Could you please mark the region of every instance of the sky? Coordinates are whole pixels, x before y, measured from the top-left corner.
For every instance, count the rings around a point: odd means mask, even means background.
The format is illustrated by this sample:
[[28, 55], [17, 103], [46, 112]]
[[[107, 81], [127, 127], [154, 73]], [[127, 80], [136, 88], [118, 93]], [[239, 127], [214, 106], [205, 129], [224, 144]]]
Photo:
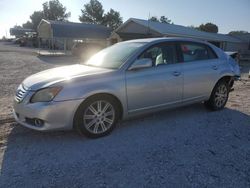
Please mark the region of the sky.
[[[194, 26], [198, 26], [203, 23], [211, 22], [216, 24], [219, 28], [219, 33], [223, 33], [225, 34], [233, 30], [244, 30], [250, 32], [250, 0], [152, 0], [136, 0], [100, 0], [106, 13], [112, 7], [115, 11], [119, 11], [124, 21], [132, 17], [135, 18], [148, 19], [149, 15], [159, 17], [163, 15], [172, 20], [175, 24], [187, 26], [193, 25]], [[0, 0], [0, 37], [7, 35], [9, 38], [9, 29], [15, 25], [21, 25], [26, 22], [34, 11], [42, 10], [42, 3], [47, 0]], [[64, 5], [71, 14], [69, 21], [75, 22], [79, 22], [79, 16], [83, 7], [83, 5], [89, 2], [89, 0], [59, 0]]]

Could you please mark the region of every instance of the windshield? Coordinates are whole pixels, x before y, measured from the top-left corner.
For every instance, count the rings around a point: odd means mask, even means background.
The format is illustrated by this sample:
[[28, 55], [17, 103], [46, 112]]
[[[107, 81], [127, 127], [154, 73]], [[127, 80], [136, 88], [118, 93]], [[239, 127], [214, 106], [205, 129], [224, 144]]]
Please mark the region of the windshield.
[[142, 46], [146, 43], [132, 42], [130, 43], [118, 43], [101, 51], [94, 55], [87, 61], [83, 64], [91, 66], [107, 68], [114, 69], [118, 69], [124, 63], [127, 58], [135, 52]]

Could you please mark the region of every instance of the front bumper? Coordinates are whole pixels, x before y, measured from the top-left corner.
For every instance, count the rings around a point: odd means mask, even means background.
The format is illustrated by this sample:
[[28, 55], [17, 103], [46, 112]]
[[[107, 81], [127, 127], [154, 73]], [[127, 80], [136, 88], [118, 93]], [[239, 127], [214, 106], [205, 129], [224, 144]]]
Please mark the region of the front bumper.
[[[83, 100], [82, 99], [65, 101], [57, 102], [51, 101], [53, 102], [47, 102], [29, 103], [29, 100], [30, 96], [26, 96], [24, 100], [20, 103], [14, 101], [14, 105], [13, 112], [15, 120], [20, 124], [28, 128], [40, 131], [61, 130], [69, 130], [73, 128], [73, 123], [74, 115], [78, 107], [82, 102]], [[43, 124], [40, 126], [38, 126], [34, 123], [36, 119], [42, 120]]]

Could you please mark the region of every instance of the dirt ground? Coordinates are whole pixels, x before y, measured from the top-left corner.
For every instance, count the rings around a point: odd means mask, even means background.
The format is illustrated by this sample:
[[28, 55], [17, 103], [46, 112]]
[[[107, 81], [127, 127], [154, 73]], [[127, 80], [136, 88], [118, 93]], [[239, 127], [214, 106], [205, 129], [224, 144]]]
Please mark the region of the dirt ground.
[[12, 116], [11, 112], [12, 108], [13, 97], [16, 89], [21, 82], [28, 76], [46, 69], [53, 68], [59, 66], [68, 65], [76, 63], [80, 61], [76, 58], [72, 57], [65, 57], [43, 56], [37, 56], [37, 49], [29, 48], [18, 47], [17, 45], [12, 45], [9, 43], [0, 43], [0, 84], [1, 88], [0, 93], [0, 110], [1, 108], [0, 116], [0, 120], [8, 118]]
[[27, 76], [46, 69], [79, 62], [75, 57], [38, 57], [33, 49], [17, 47], [9, 44], [0, 43], [0, 123], [0, 161], [0, 187], [137, 187], [250, 187], [250, 81], [247, 74], [250, 68], [249, 62], [242, 63], [242, 81], [235, 83], [235, 91], [231, 92], [227, 106], [223, 111], [211, 112], [205, 109], [201, 103], [181, 108], [175, 109], [120, 123], [115, 131], [109, 136], [94, 140], [78, 136], [74, 131], [42, 133], [27, 129], [13, 122], [3, 124], [3, 120], [12, 119], [11, 111], [13, 98], [16, 88], [22, 81]]

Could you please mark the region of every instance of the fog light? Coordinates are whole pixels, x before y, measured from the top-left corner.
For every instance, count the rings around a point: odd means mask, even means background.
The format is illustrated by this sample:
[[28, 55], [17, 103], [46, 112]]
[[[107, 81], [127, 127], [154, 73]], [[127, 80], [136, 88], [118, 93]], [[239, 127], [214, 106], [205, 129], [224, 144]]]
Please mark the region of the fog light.
[[39, 127], [43, 126], [44, 122], [43, 120], [39, 119], [35, 119], [34, 121], [34, 125], [38, 127]]

